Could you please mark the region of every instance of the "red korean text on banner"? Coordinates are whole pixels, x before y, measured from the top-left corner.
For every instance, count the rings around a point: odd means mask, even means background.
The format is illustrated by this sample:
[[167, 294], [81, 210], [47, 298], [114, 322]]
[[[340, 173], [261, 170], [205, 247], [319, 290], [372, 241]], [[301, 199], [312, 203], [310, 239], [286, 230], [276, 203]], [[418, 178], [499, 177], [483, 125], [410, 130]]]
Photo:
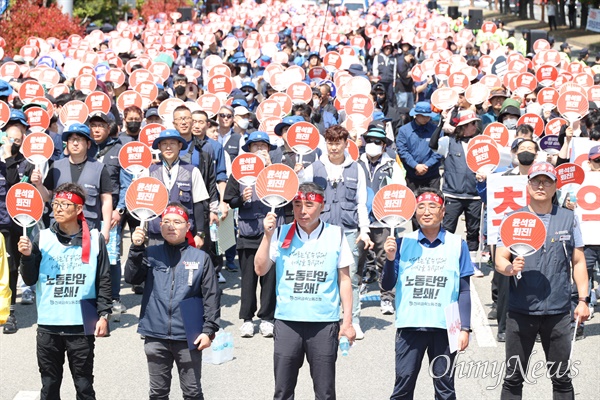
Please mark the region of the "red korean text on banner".
[[52, 156], [54, 152], [54, 142], [50, 136], [42, 132], [35, 132], [26, 136], [23, 141], [21, 148], [21, 150], [25, 158], [32, 164], [39, 166], [47, 162]]
[[532, 254], [539, 250], [544, 245], [546, 238], [546, 229], [542, 220], [534, 214], [530, 212], [521, 211], [512, 214], [505, 218], [500, 227], [500, 235], [503, 245], [512, 253], [518, 256], [527, 256]]
[[311, 123], [302, 121], [294, 124], [287, 130], [287, 142], [291, 149], [297, 154], [304, 155], [308, 154], [316, 149], [318, 145], [320, 137], [318, 129]]
[[500, 160], [500, 153], [495, 140], [486, 136], [479, 136], [479, 137], [472, 139], [469, 143], [467, 150], [466, 159], [467, 165], [472, 172], [486, 174], [493, 172], [498, 167]]
[[126, 205], [128, 210], [133, 217], [139, 220], [143, 223], [154, 219], [162, 214], [168, 203], [169, 199], [168, 190], [160, 180], [152, 177], [144, 177], [134, 180], [127, 190], [126, 195]]
[[364, 94], [354, 94], [348, 98], [344, 105], [344, 108], [347, 115], [354, 114], [359, 114], [365, 117], [370, 117], [374, 110], [374, 106], [373, 102], [370, 97]]
[[375, 195], [373, 199], [372, 208], [375, 217], [382, 223], [387, 225], [392, 229], [396, 228], [411, 220], [414, 214], [416, 207], [416, 201], [414, 193], [406, 186], [399, 184], [390, 184], [381, 188]]
[[246, 153], [237, 156], [232, 163], [231, 169], [233, 177], [240, 183], [246, 186], [250, 186], [254, 185], [260, 172], [265, 168], [265, 164], [262, 158], [255, 154], [250, 153]]
[[195, 102], [201, 107], [199, 108], [207, 113], [209, 118], [211, 118], [216, 115], [222, 106], [221, 101], [217, 95], [210, 93], [206, 93], [200, 96]]
[[132, 141], [125, 144], [121, 149], [118, 154], [120, 166], [129, 173], [137, 177], [151, 166], [153, 156], [150, 148], [146, 144], [136, 141]]
[[579, 121], [584, 115], [586, 115], [589, 109], [589, 104], [587, 96], [575, 91], [566, 91], [559, 96], [557, 103], [557, 110], [564, 118], [571, 122]]
[[154, 141], [166, 127], [161, 124], [155, 123], [151, 123], [141, 128], [138, 139], [139, 141], [147, 146], [151, 149]]
[[547, 122], [547, 123], [544, 130], [546, 136], [553, 135], [558, 135], [563, 125], [567, 125], [568, 123], [567, 119], [556, 117], [558, 118], [554, 118]]
[[540, 137], [544, 131], [544, 122], [542, 118], [537, 114], [532, 113], [528, 113], [521, 116], [518, 120], [517, 125], [525, 124], [530, 126], [533, 130], [534, 134], [538, 137]]
[[297, 82], [292, 84], [287, 88], [286, 93], [291, 99], [292, 103], [296, 104], [303, 103], [309, 103], [312, 98], [312, 90], [309, 85], [303, 82]]
[[298, 191], [299, 183], [298, 177], [292, 168], [284, 164], [272, 164], [263, 169], [258, 175], [255, 186], [256, 194], [263, 203], [269, 206], [273, 209], [284, 206], [293, 200]]
[[45, 92], [43, 86], [37, 82], [33, 81], [27, 81], [22, 83], [20, 88], [18, 92], [19, 98], [23, 101], [27, 101], [35, 97], [44, 96]]
[[91, 113], [98, 111], [100, 111], [107, 115], [111, 109], [111, 101], [109, 96], [102, 92], [96, 91], [89, 94], [86, 98], [85, 103]]
[[39, 107], [29, 107], [24, 113], [30, 126], [29, 129], [33, 132], [42, 132], [49, 128], [50, 122], [50, 117], [47, 112], [43, 108]]
[[557, 179], [557, 189], [561, 188], [568, 184], [576, 184], [580, 185], [584, 182], [585, 178], [585, 172], [581, 166], [571, 163], [566, 163], [556, 167]]
[[484, 130], [483, 134], [490, 137], [496, 141], [500, 146], [507, 147], [509, 139], [509, 134], [508, 130], [505, 125], [497, 122], [489, 123]]
[[127, 90], [120, 95], [117, 100], [117, 107], [121, 113], [127, 108], [131, 106], [136, 106], [141, 109], [143, 105], [143, 99], [140, 94], [133, 90]]
[[20, 182], [10, 187], [6, 195], [6, 204], [7, 210], [11, 218], [19, 225], [25, 229], [34, 225], [41, 219], [44, 209], [44, 202], [41, 195], [35, 186], [24, 182]]

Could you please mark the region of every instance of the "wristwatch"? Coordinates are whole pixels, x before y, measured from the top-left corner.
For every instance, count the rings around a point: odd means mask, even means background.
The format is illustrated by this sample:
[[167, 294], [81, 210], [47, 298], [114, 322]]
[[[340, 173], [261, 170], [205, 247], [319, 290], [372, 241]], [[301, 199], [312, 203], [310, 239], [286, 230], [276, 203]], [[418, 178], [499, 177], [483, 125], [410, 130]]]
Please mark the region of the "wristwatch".
[[468, 332], [468, 333], [472, 333], [472, 329], [468, 328], [464, 327], [466, 328], [461, 328], [461, 331]]
[[591, 299], [590, 296], [586, 296], [588, 297], [579, 297], [578, 300], [580, 302], [585, 302], [587, 304], [591, 303]]
[[110, 314], [107, 313], [100, 315], [99, 319], [100, 318], [104, 319], [108, 321], [109, 319], [109, 315]]
[[206, 233], [201, 231], [197, 232], [196, 236], [197, 236], [204, 240], [206, 236]]
[[116, 211], [120, 214], [118, 215], [123, 215], [125, 213], [125, 209], [123, 208], [117, 208]]

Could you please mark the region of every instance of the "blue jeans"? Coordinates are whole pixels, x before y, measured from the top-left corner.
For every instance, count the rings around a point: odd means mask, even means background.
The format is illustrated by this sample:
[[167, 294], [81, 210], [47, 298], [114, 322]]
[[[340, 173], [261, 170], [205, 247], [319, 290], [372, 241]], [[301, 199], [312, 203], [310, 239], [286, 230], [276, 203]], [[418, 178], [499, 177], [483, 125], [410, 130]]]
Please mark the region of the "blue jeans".
[[396, 95], [396, 99], [397, 107], [405, 107], [411, 109], [414, 107], [414, 96], [412, 92], [397, 92]]

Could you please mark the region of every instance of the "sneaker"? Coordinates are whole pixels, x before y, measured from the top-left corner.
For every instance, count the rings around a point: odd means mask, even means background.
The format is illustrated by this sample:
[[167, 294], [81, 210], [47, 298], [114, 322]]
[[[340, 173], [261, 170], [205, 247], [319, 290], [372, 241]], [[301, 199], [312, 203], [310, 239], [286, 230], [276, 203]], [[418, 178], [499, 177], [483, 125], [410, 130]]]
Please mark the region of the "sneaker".
[[23, 291], [21, 298], [21, 304], [26, 305], [30, 305], [34, 303], [35, 296], [33, 291], [31, 289], [27, 289]]
[[239, 270], [238, 266], [236, 265], [234, 261], [227, 261], [224, 267], [224, 268], [230, 272], [238, 272]]
[[363, 283], [369, 284], [377, 281], [377, 274], [375, 271], [369, 270], [365, 273], [365, 274], [362, 280]]
[[506, 341], [506, 334], [504, 333], [498, 333], [497, 336], [497, 341], [501, 343], [507, 342]]
[[112, 302], [112, 313], [114, 314], [125, 313], [127, 309], [126, 308], [121, 302], [119, 299], [114, 299]]
[[594, 307], [593, 303], [589, 303], [589, 318], [587, 319], [592, 319], [594, 314]]
[[383, 315], [390, 315], [394, 314], [394, 308], [392, 302], [389, 300], [382, 300], [380, 304], [381, 311]]
[[581, 324], [577, 327], [576, 332], [575, 341], [581, 340], [585, 338], [584, 330], [584, 326], [585, 325]]
[[482, 271], [478, 268], [474, 267], [474, 272], [473, 276], [476, 277], [484, 277], [484, 275]]
[[356, 337], [355, 338], [356, 340], [360, 340], [364, 339], [364, 333], [361, 328], [359, 324], [360, 323], [354, 323], [352, 324], [354, 328], [356, 333]]
[[143, 294], [144, 288], [144, 286], [142, 285], [132, 285], [132, 291], [136, 294], [140, 295]]
[[488, 320], [496, 320], [497, 318], [497, 309], [494, 307], [493, 307], [488, 314], [487, 317]]
[[259, 327], [259, 331], [262, 336], [266, 338], [270, 338], [273, 337], [274, 325], [272, 321], [264, 320], [262, 320], [260, 325]]
[[14, 314], [10, 315], [9, 316], [5, 324], [4, 323], [3, 332], [5, 334], [13, 334], [17, 332], [18, 331], [17, 322], [16, 318]]
[[364, 283], [361, 283], [359, 290], [359, 295], [363, 295], [367, 293], [368, 291], [368, 284]]
[[225, 278], [220, 271], [218, 274], [218, 283], [223, 284], [221, 283], [226, 283], [226, 279]]
[[254, 336], [254, 326], [252, 322], [250, 321], [245, 321], [240, 328], [241, 336], [241, 337], [246, 338], [250, 338]]

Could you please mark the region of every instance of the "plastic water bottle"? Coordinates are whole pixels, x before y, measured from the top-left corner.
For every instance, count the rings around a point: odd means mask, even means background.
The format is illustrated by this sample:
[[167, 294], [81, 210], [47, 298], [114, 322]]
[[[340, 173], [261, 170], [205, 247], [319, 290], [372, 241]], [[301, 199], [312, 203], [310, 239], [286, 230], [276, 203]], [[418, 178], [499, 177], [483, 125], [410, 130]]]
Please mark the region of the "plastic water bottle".
[[342, 356], [348, 356], [350, 345], [348, 338], [344, 336], [342, 336], [339, 341], [339, 346]]
[[218, 241], [218, 226], [214, 223], [210, 225], [210, 237], [212, 242], [215, 243]]

